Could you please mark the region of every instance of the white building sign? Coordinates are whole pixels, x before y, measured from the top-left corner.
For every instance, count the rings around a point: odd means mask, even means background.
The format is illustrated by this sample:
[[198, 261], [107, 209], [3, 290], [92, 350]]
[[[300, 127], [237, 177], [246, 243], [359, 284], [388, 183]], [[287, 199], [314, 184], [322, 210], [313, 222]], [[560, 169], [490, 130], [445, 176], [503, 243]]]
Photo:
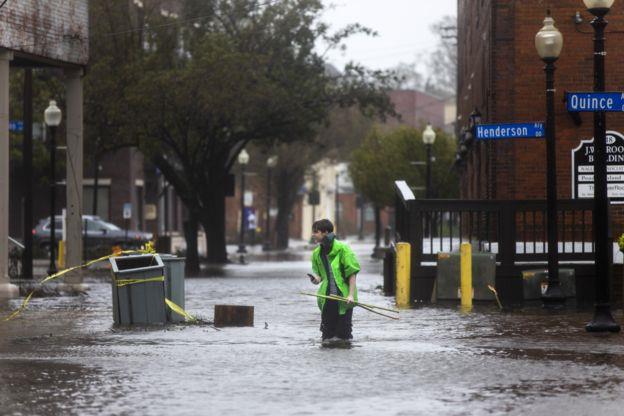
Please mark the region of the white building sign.
[[[593, 198], [594, 194], [594, 138], [587, 140], [582, 140], [578, 147], [572, 150], [571, 154], [572, 158], [572, 198]], [[611, 200], [620, 201], [624, 201], [624, 136], [620, 133], [613, 131], [608, 131], [606, 135], [607, 177], [607, 182], [608, 196]]]

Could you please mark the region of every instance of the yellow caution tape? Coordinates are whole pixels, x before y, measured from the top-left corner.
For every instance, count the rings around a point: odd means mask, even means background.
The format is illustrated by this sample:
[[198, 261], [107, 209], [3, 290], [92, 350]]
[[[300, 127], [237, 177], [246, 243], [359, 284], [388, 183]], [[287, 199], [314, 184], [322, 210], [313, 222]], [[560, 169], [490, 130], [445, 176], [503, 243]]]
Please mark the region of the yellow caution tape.
[[195, 318], [189, 314], [182, 308], [170, 300], [166, 298], [165, 297], [165, 302], [168, 307], [177, 314], [182, 316], [189, 321], [193, 322], [197, 320]]
[[[151, 242], [148, 242], [138, 250], [116, 250], [111, 254], [87, 262], [87, 263], [62, 270], [41, 280], [40, 284], [43, 284], [60, 277], [72, 271], [89, 267], [94, 264], [111, 258], [129, 254], [156, 254], [155, 250]], [[14, 311], [7, 317], [2, 320], [4, 321], [8, 321], [13, 319], [19, 315], [27, 306], [34, 293], [33, 289], [25, 298], [19, 308]]]
[[164, 280], [164, 276], [160, 276], [158, 277], [149, 278], [143, 279], [115, 279], [116, 286], [119, 287], [123, 287], [129, 285], [142, 283], [155, 282], [163, 282]]
[[[124, 255], [135, 254], [157, 254], [151, 242], [148, 242], [138, 250], [121, 250], [115, 247], [112, 254], [95, 259], [81, 265], [68, 268], [46, 277], [39, 284], [43, 284], [62, 276], [72, 271], [88, 267], [96, 263]], [[133, 284], [152, 282], [161, 282], [165, 280], [163, 275], [158, 277], [143, 279], [115, 279], [116, 287], [122, 287]], [[165, 299], [165, 303], [171, 310], [180, 315], [189, 321], [196, 321], [196, 319], [175, 303], [168, 299]], [[13, 312], [7, 317], [2, 321], [8, 321], [13, 319], [19, 315], [27, 306], [34, 293], [34, 289], [26, 296], [18, 309]]]
[[24, 309], [25, 309], [35, 291], [31, 291], [25, 298], [22, 303], [20, 307], [7, 317], [2, 320], [4, 321], [8, 321], [14, 318]]

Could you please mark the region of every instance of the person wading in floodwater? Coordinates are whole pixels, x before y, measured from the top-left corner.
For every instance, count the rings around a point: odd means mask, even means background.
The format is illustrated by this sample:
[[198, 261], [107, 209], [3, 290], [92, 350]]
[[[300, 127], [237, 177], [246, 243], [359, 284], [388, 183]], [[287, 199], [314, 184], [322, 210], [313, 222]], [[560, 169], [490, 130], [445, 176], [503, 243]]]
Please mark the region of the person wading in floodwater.
[[318, 305], [321, 311], [321, 323], [322, 341], [347, 340], [352, 339], [352, 317], [354, 302], [357, 302], [356, 275], [361, 270], [357, 259], [349, 245], [336, 239], [334, 233], [334, 227], [331, 221], [327, 219], [322, 219], [314, 222], [312, 229], [313, 238], [319, 244], [312, 253], [312, 268], [314, 275], [309, 275], [313, 284], [320, 284], [317, 294], [326, 296], [335, 295], [347, 298], [347, 301], [338, 301], [318, 297]]

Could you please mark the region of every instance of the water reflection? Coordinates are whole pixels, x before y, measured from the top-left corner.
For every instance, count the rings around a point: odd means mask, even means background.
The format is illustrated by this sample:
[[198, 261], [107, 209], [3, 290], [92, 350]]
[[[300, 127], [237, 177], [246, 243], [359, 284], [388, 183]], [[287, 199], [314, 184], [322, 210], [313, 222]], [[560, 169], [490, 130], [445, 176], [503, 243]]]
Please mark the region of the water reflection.
[[[305, 274], [310, 266], [306, 260], [225, 265], [211, 277], [187, 279], [187, 309], [195, 315], [212, 321], [214, 304], [254, 305], [256, 326], [248, 328], [225, 328], [219, 332], [205, 325], [174, 325], [161, 328], [113, 328], [109, 283], [95, 279], [89, 297], [36, 299], [22, 317], [1, 327], [0, 348], [0, 414], [187, 414], [254, 415], [338, 413], [345, 414], [409, 414], [479, 415], [500, 414], [618, 414], [624, 398], [620, 397], [624, 386], [624, 335], [597, 337], [586, 334], [583, 326], [591, 317], [591, 311], [547, 312], [538, 307], [501, 313], [496, 304], [475, 304], [470, 314], [461, 314], [456, 305], [402, 310], [398, 322], [357, 309], [354, 314], [354, 339], [349, 348], [324, 348], [320, 342], [319, 324], [320, 316], [315, 300], [297, 293], [314, 290]], [[364, 273], [358, 279], [361, 302], [392, 307], [392, 300], [381, 295], [381, 265], [368, 257], [370, 247], [360, 247]], [[623, 321], [620, 310], [615, 319]]]

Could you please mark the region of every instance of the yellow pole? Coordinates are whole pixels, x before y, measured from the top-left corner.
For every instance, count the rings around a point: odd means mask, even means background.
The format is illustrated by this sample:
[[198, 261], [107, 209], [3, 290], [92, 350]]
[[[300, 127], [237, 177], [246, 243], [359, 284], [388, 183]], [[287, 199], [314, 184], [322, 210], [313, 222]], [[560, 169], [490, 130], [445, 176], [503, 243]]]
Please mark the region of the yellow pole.
[[411, 251], [411, 247], [409, 243], [401, 242], [396, 244], [396, 303], [397, 307], [410, 307], [410, 271]]
[[59, 269], [64, 269], [65, 267], [65, 241], [61, 239], [58, 243], [58, 257], [57, 261]]
[[472, 296], [473, 292], [472, 285], [472, 268], [471, 245], [470, 243], [462, 243], [460, 249], [460, 261], [461, 281], [460, 285], [461, 289], [461, 307], [464, 309], [472, 309]]

